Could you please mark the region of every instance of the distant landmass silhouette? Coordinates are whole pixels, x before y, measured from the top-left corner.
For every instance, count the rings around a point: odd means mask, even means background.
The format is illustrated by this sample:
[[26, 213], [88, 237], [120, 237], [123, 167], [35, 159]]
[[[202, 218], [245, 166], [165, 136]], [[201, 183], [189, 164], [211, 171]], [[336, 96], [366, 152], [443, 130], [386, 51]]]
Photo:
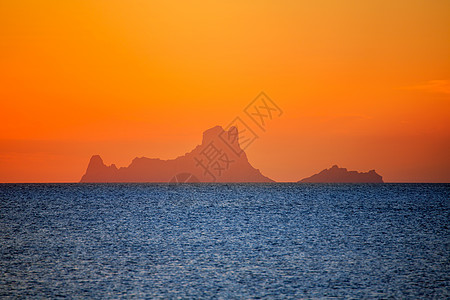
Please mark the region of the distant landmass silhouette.
[[99, 155], [92, 156], [88, 166], [86, 172], [82, 177], [80, 182], [274, 182], [271, 179], [263, 175], [248, 162], [247, 155], [239, 145], [238, 132], [236, 127], [231, 127], [227, 132], [221, 126], [217, 126], [203, 132], [203, 136], [202, 143], [190, 152], [175, 159], [169, 160], [163, 160], [155, 158], [135, 158], [129, 166], [118, 168], [113, 164], [109, 166], [105, 165], [102, 159]]
[[319, 173], [303, 179], [298, 182], [303, 183], [383, 183], [382, 177], [373, 170], [366, 172], [349, 171], [345, 168], [341, 168], [335, 165], [328, 169], [324, 169]]

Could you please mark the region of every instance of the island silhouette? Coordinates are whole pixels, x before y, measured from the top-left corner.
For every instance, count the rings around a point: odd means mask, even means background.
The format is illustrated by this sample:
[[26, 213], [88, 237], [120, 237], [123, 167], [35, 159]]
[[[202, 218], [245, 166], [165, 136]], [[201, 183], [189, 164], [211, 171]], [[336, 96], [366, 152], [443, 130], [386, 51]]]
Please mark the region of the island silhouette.
[[[189, 152], [174, 159], [164, 160], [157, 158], [136, 157], [128, 167], [117, 168], [116, 164], [106, 165], [100, 155], [92, 155], [86, 171], [80, 181], [85, 183], [116, 182], [169, 182], [173, 183], [184, 182], [261, 182], [269, 183], [275, 181], [264, 175], [250, 164], [246, 154], [239, 144], [239, 139], [241, 135], [236, 127], [231, 127], [226, 131], [220, 126], [216, 126], [207, 130], [203, 134], [202, 143]], [[354, 171], [349, 171], [336, 165], [310, 177], [302, 179], [299, 183], [311, 182], [322, 183], [383, 183], [382, 177], [373, 170], [366, 173]]]
[[301, 183], [383, 183], [382, 176], [378, 175], [375, 170], [371, 170], [367, 172], [349, 171], [345, 168], [341, 168], [334, 164], [330, 169], [324, 169], [319, 173], [303, 179], [298, 182]]
[[216, 126], [207, 130], [203, 134], [202, 143], [186, 154], [175, 159], [169, 160], [163, 160], [156, 158], [149, 158], [143, 157], [134, 159], [128, 167], [117, 168], [114, 164], [107, 166], [99, 155], [92, 156], [86, 171], [80, 182], [274, 182], [273, 180], [263, 175], [259, 170], [254, 168], [249, 162], [246, 154], [239, 144], [239, 134], [236, 127], [232, 127], [226, 131], [220, 126]]

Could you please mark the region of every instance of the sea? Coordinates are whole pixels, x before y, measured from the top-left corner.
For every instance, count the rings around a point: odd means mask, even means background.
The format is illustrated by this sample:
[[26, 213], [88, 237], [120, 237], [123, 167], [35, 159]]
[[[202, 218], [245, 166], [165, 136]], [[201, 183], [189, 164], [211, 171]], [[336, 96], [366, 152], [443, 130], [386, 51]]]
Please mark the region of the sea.
[[286, 183], [256, 184], [84, 184], [0, 184], [0, 298], [57, 298], [106, 299], [112, 298], [164, 299], [450, 299], [450, 184], [308, 184]]

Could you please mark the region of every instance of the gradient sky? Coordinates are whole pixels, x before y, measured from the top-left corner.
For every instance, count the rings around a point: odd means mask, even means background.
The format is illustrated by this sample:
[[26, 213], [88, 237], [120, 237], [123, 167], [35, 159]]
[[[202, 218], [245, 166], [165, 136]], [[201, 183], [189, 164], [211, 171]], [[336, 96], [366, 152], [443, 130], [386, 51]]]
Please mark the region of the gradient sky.
[[216, 125], [226, 126], [261, 91], [265, 91], [282, 109], [284, 114], [268, 124], [268, 130], [246, 150], [251, 164], [273, 179], [279, 181], [296, 181], [335, 164], [353, 170], [366, 171], [374, 168], [389, 182], [450, 182], [450, 0], [346, 1], [112, 1], [68, 0], [10, 1], [0, 0], [0, 182], [61, 182], [80, 181], [91, 155], [100, 154], [106, 163], [127, 166], [135, 156], [174, 158], [187, 152], [200, 143], [203, 131]]

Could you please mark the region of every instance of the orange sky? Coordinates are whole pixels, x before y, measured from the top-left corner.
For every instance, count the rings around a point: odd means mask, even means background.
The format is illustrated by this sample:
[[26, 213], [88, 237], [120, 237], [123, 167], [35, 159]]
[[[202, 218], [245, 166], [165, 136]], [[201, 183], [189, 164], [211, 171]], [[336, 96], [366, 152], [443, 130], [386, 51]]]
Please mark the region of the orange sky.
[[450, 0], [400, 1], [242, 1], [87, 1], [72, 0], [0, 1], [0, 182], [68, 182], [80, 180], [92, 154], [100, 154], [107, 164], [128, 165], [135, 156], [172, 158], [185, 153], [201, 142], [202, 131], [217, 125], [226, 126], [261, 91], [265, 91], [283, 110], [284, 114], [268, 124], [268, 129], [247, 150], [250, 163], [276, 181], [297, 181], [334, 164], [354, 170], [364, 171], [375, 169], [389, 182], [450, 182]]

